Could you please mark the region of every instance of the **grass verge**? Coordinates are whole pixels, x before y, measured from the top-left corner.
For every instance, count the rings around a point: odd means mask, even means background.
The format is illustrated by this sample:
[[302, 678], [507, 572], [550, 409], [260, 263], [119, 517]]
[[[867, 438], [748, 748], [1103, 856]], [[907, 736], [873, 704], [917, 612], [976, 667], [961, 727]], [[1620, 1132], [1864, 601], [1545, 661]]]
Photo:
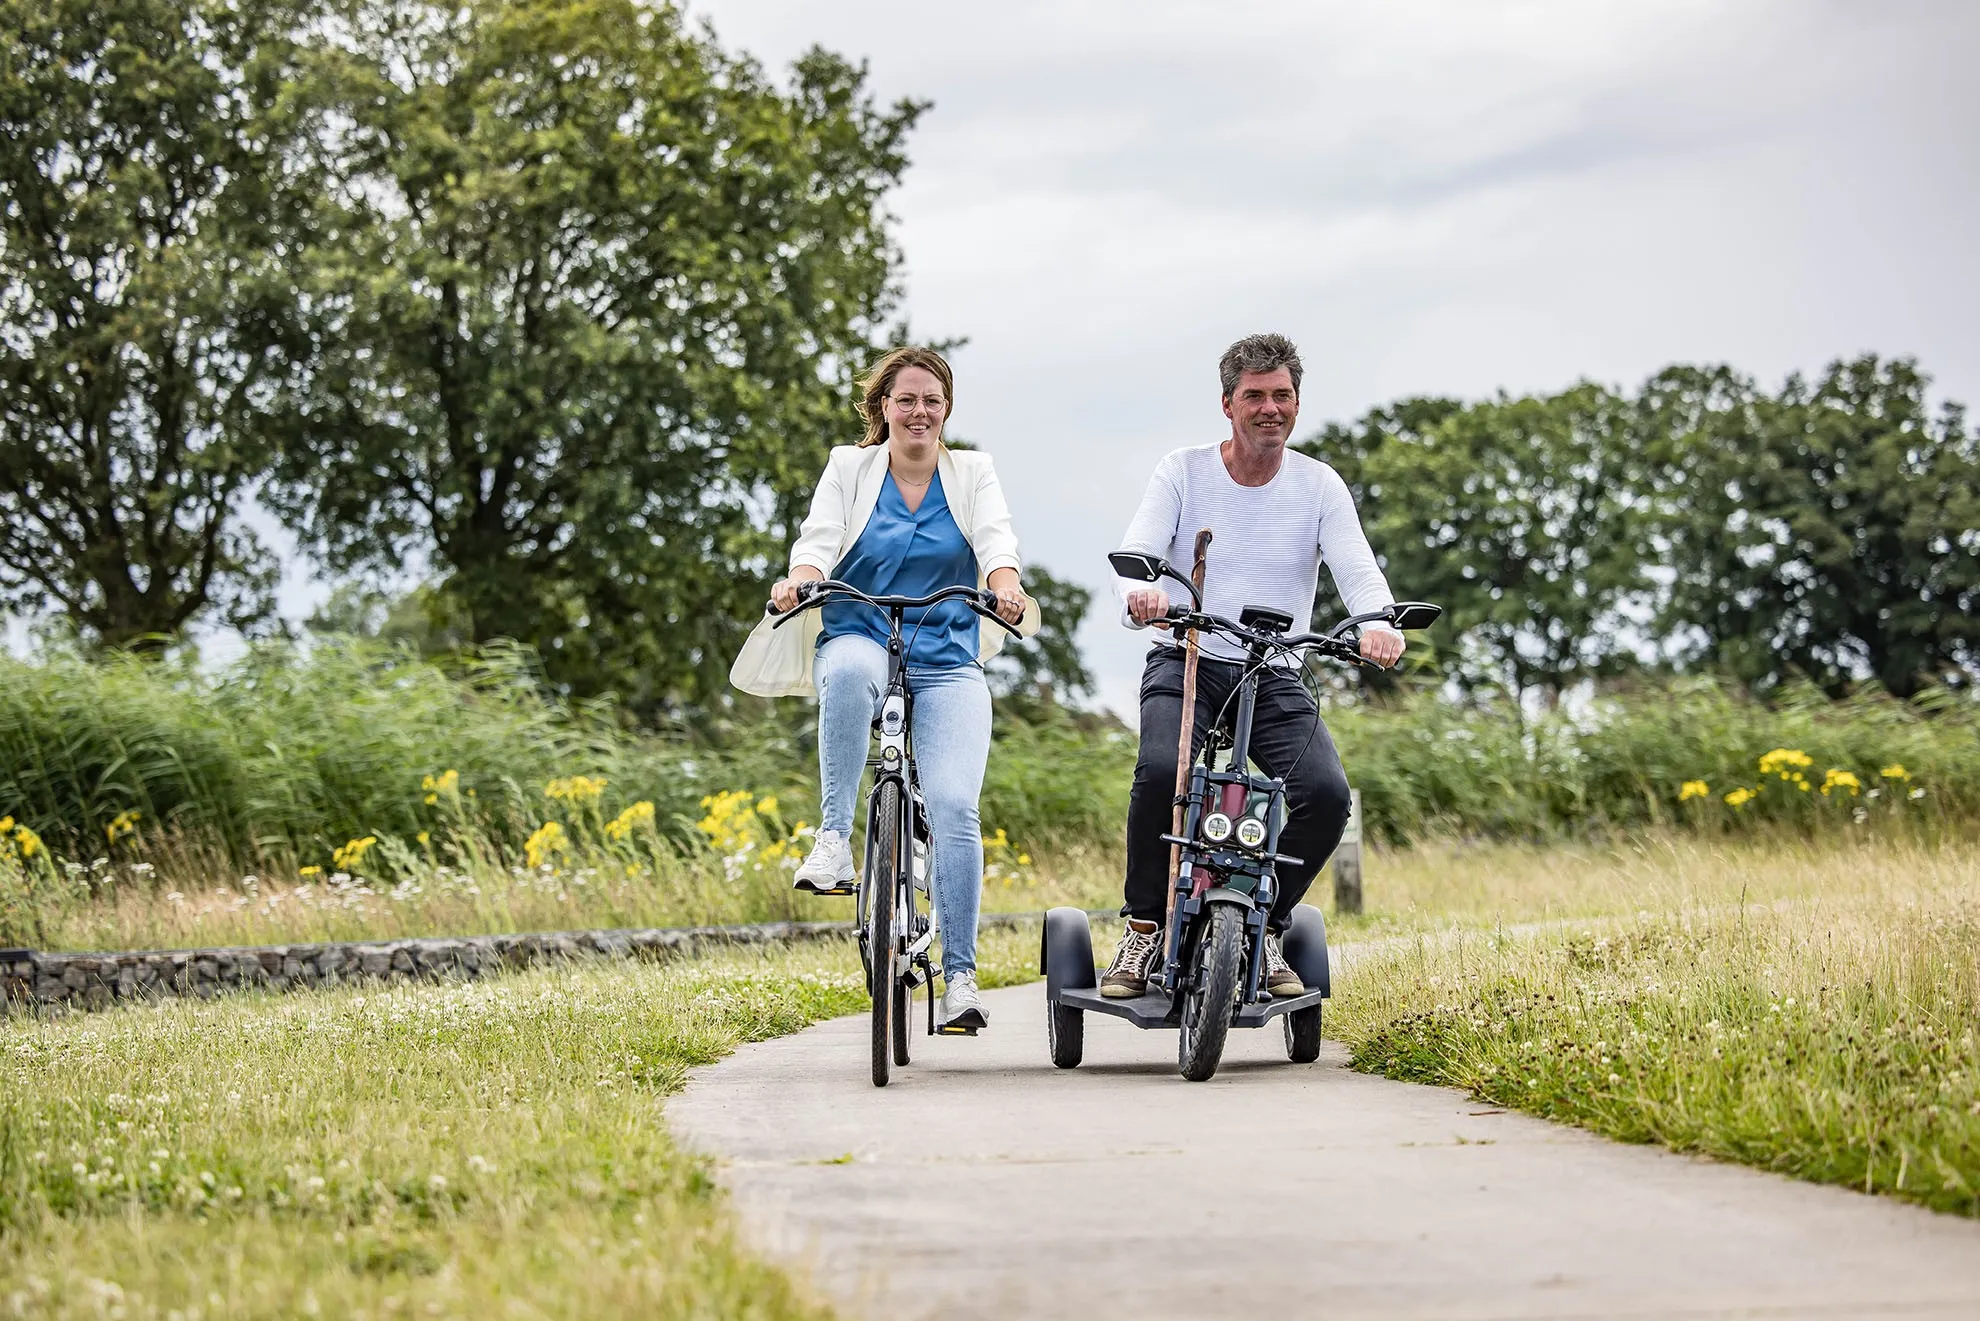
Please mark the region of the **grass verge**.
[[[0, 1312], [51, 1317], [503, 1316], [824, 1317], [826, 1309], [738, 1248], [704, 1165], [671, 1143], [660, 1107], [693, 1065], [865, 1004], [855, 952], [840, 943], [663, 965], [586, 965], [455, 986], [412, 986], [122, 1008], [88, 1018], [0, 1023]], [[981, 951], [986, 986], [1033, 976], [1036, 933], [986, 932]]]
[[1355, 1067], [1402, 1080], [1462, 1086], [1479, 1098], [1628, 1141], [1655, 1142], [1808, 1179], [1901, 1197], [1946, 1212], [1980, 1216], [1980, 876], [1971, 849], [1895, 858], [1840, 893], [1754, 905], [1643, 913], [1614, 922], [1511, 935], [1462, 931], [1379, 947], [1359, 961], [1329, 1011], [1329, 1030], [1348, 1044]]

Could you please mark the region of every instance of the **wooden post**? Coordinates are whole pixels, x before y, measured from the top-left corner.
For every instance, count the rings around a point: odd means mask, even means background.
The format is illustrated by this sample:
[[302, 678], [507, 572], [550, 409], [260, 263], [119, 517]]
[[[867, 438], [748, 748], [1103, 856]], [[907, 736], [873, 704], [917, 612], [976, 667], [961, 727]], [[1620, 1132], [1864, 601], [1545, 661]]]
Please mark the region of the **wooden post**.
[[[1181, 835], [1186, 811], [1181, 801], [1188, 785], [1192, 759], [1199, 648], [1199, 633], [1190, 629], [1185, 642], [1185, 664], [1178, 757], [1175, 781], [1175, 805], [1172, 812], [1172, 835]], [[1200, 597], [1206, 576], [1207, 550], [1213, 539], [1212, 529], [1202, 528], [1196, 535], [1193, 548], [1192, 583]], [[1180, 868], [1180, 846], [1171, 844], [1168, 888], [1163, 929], [1165, 942], [1173, 920], [1178, 875]]]
[[1333, 858], [1334, 897], [1336, 914], [1360, 914], [1363, 908], [1361, 794], [1358, 789], [1351, 789], [1351, 815]]

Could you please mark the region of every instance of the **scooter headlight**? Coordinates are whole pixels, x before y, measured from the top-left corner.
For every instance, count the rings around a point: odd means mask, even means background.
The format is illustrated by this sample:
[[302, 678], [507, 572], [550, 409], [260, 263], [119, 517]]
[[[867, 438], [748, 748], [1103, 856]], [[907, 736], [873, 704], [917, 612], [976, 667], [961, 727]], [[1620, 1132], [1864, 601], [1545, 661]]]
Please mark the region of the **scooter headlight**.
[[1237, 824], [1236, 832], [1239, 843], [1245, 847], [1254, 849], [1259, 847], [1264, 843], [1267, 832], [1264, 822], [1254, 817], [1246, 817]]
[[1205, 838], [1214, 843], [1222, 843], [1231, 837], [1233, 830], [1233, 823], [1230, 817], [1221, 812], [1213, 812], [1205, 817], [1202, 824], [1202, 832]]

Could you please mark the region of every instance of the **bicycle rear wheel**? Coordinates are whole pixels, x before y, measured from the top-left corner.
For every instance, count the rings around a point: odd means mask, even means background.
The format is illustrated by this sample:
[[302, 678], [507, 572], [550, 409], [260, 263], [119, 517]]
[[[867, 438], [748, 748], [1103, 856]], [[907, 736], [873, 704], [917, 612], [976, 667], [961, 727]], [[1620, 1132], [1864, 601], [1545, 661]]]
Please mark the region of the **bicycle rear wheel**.
[[[893, 998], [891, 1015], [893, 1064], [906, 1067], [911, 1061], [910, 1039], [913, 1013], [914, 991], [905, 978], [897, 978]], [[897, 887], [899, 915], [899, 925], [903, 932], [902, 942], [910, 947], [919, 936], [919, 917], [915, 910], [915, 890], [911, 884], [902, 884]]]
[[892, 1024], [895, 1003], [904, 996], [896, 967], [899, 944], [895, 934], [895, 906], [901, 866], [901, 795], [899, 782], [889, 779], [876, 786], [872, 808], [872, 828], [866, 880], [868, 889], [867, 940], [870, 958], [872, 1080], [875, 1086], [887, 1086], [890, 1077]]

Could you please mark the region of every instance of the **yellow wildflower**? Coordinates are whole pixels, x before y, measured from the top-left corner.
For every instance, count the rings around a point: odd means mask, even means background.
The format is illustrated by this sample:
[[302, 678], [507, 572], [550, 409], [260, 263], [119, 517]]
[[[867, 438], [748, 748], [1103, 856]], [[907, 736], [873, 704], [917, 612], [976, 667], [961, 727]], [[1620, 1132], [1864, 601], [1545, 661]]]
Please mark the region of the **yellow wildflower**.
[[431, 775], [423, 777], [420, 788], [426, 792], [425, 801], [428, 805], [436, 805], [442, 795], [453, 796], [458, 794], [458, 771], [450, 768], [436, 777]]
[[600, 797], [608, 782], [605, 778], [595, 778], [583, 775], [552, 779], [546, 786], [545, 795], [554, 800], [567, 801], [575, 804], [593, 802]]
[[605, 826], [608, 837], [614, 840], [624, 840], [639, 826], [652, 826], [655, 814], [654, 803], [642, 799], [627, 808]]
[[1744, 786], [1731, 791], [1724, 796], [1724, 801], [1730, 806], [1736, 808], [1742, 807], [1756, 796], [1755, 791]]
[[416, 836], [416, 840], [420, 845], [425, 846], [430, 845], [430, 833], [426, 831], [420, 831]]
[[1832, 767], [1827, 772], [1820, 792], [1825, 796], [1830, 796], [1834, 790], [1846, 789], [1851, 796], [1857, 796], [1861, 791], [1861, 782], [1852, 772]]
[[773, 795], [762, 798], [756, 805], [755, 811], [760, 815], [767, 816], [773, 816], [777, 813], [779, 804], [777, 798]]
[[1812, 765], [1812, 758], [1806, 753], [1798, 749], [1776, 748], [1765, 754], [1759, 760], [1759, 774], [1764, 775], [1778, 775], [1784, 779], [1790, 778], [1796, 768], [1805, 768]]
[[333, 864], [339, 871], [354, 872], [359, 869], [366, 854], [377, 842], [376, 835], [368, 835], [361, 838], [349, 840], [346, 844], [333, 852]]
[[532, 868], [542, 866], [552, 854], [563, 851], [568, 848], [568, 841], [562, 826], [555, 820], [546, 823], [531, 835], [525, 844], [526, 864]]
[[1696, 798], [1709, 797], [1710, 791], [1708, 783], [1703, 780], [1688, 780], [1681, 785], [1678, 797], [1681, 803]]
[[312, 878], [320, 875], [322, 871], [321, 866], [311, 865], [307, 865], [299, 868], [299, 876], [303, 878]]
[[141, 814], [135, 810], [126, 810], [115, 817], [106, 828], [107, 841], [113, 843], [125, 836], [134, 833]]
[[31, 829], [23, 823], [13, 826], [13, 841], [22, 859], [32, 858], [44, 849], [42, 839]]
[[1881, 769], [1879, 773], [1880, 777], [1887, 780], [1902, 781], [1907, 781], [1912, 777], [1903, 765], [1898, 763], [1894, 763]]

